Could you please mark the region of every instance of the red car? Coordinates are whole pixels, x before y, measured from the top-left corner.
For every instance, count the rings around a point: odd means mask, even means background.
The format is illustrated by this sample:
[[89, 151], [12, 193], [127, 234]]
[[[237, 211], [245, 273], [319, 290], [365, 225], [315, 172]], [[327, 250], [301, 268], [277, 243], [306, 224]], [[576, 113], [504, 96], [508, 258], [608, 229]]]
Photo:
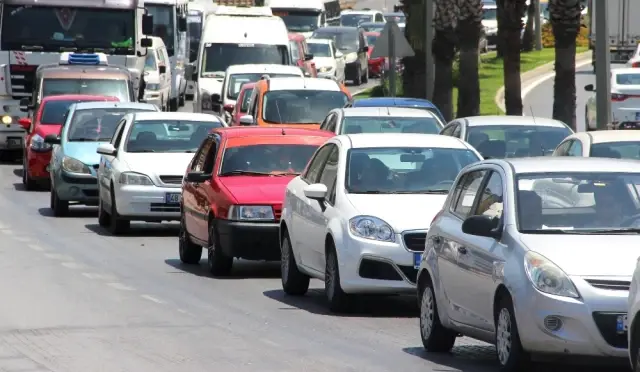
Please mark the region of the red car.
[[318, 147], [335, 134], [325, 131], [287, 128], [257, 127], [229, 127], [214, 129], [200, 146], [186, 172], [182, 190], [179, 253], [182, 262], [188, 264], [199, 264], [203, 247], [208, 247], [208, 266], [210, 273], [216, 276], [229, 275], [235, 257], [251, 260], [280, 260], [279, 235], [279, 223], [286, 184], [305, 169], [307, 163]]
[[77, 102], [96, 101], [119, 101], [118, 97], [109, 97], [94, 95], [57, 95], [53, 96], [48, 96], [43, 98], [38, 110], [34, 115], [35, 121], [28, 118], [19, 119], [19, 123], [26, 131], [24, 142], [25, 144], [23, 159], [23, 167], [22, 178], [24, 186], [28, 190], [33, 190], [42, 185], [47, 185], [50, 179], [48, 169], [51, 158], [51, 145], [44, 142], [44, 138], [48, 135], [53, 134], [59, 134], [65, 119], [65, 115], [70, 105]]
[[295, 33], [289, 33], [289, 41], [291, 52], [293, 62], [298, 66], [304, 71], [306, 76], [313, 77], [317, 77], [317, 69], [315, 63], [313, 60], [313, 55], [309, 53], [308, 47], [304, 35]]
[[239, 126], [240, 124], [239, 120], [241, 116], [246, 115], [248, 111], [249, 101], [251, 97], [255, 83], [244, 83], [240, 89], [237, 99], [236, 104], [231, 114], [231, 120], [229, 124], [231, 126]]
[[368, 57], [369, 57], [368, 61], [369, 75], [372, 76], [380, 76], [384, 67], [385, 59], [382, 57], [375, 58], [371, 58], [372, 53], [374, 49], [374, 46], [378, 37], [380, 36], [380, 32], [364, 32], [367, 39], [367, 43], [369, 47], [368, 50]]

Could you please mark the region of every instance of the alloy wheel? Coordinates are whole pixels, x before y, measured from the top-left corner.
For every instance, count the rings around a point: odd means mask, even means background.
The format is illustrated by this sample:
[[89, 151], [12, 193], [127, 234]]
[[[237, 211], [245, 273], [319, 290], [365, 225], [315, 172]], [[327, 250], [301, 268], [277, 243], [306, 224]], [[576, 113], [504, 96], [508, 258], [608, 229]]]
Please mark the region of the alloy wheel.
[[422, 294], [422, 298], [420, 312], [420, 328], [422, 335], [423, 339], [428, 339], [431, 335], [433, 328], [434, 317], [435, 313], [434, 304], [433, 292], [430, 288], [426, 288]]
[[512, 340], [512, 326], [510, 314], [509, 310], [505, 308], [502, 308], [498, 316], [497, 332], [496, 337], [496, 346], [499, 360], [501, 365], [505, 366], [510, 357], [511, 352]]
[[335, 294], [335, 273], [336, 269], [335, 264], [335, 260], [331, 254], [327, 259], [327, 269], [325, 275], [325, 280], [326, 294], [327, 298], [332, 299]]

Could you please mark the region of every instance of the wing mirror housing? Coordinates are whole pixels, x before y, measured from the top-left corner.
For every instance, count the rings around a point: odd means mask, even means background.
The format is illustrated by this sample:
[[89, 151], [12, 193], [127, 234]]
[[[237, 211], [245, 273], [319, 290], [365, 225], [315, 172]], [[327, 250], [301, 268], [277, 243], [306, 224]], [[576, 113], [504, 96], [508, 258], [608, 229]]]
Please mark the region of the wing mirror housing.
[[141, 46], [141, 47], [146, 48], [152, 47], [153, 43], [151, 38], [144, 38], [140, 40]]
[[595, 88], [593, 84], [589, 84], [584, 86], [584, 90], [588, 92], [595, 92]]
[[18, 120], [18, 124], [24, 129], [28, 131], [30, 128], [31, 124], [31, 120], [27, 118], [22, 118]]
[[310, 199], [316, 200], [320, 202], [324, 201], [328, 192], [327, 187], [323, 184], [315, 184], [307, 185], [303, 190], [303, 192], [306, 197]]
[[305, 61], [311, 61], [314, 57], [314, 55], [312, 54], [305, 54], [304, 57]]
[[159, 67], [159, 73], [161, 74], [165, 74], [167, 70], [166, 66], [162, 65], [160, 66]]
[[252, 115], [244, 115], [240, 117], [239, 122], [241, 126], [250, 126], [254, 124], [254, 119]]
[[187, 182], [198, 183], [202, 183], [210, 179], [211, 178], [211, 174], [209, 174], [201, 172], [188, 172], [186, 175], [185, 179]]
[[61, 139], [58, 135], [52, 134], [45, 136], [44, 141], [46, 143], [52, 145], [59, 144], [61, 143]]
[[117, 154], [117, 151], [112, 144], [108, 143], [104, 144], [99, 145], [96, 152], [101, 155], [114, 156]]
[[28, 112], [29, 110], [33, 108], [33, 106], [32, 106], [29, 98], [22, 98], [19, 103], [20, 109], [20, 111], [24, 112]]
[[478, 216], [471, 216], [464, 220], [462, 227], [462, 232], [470, 235], [488, 237], [498, 239], [502, 236], [502, 230], [499, 226], [499, 219], [495, 217], [480, 215]]
[[[144, 14], [142, 18], [142, 33], [145, 35], [152, 35], [154, 26], [153, 16], [149, 14]], [[151, 41], [151, 39], [148, 40]]]

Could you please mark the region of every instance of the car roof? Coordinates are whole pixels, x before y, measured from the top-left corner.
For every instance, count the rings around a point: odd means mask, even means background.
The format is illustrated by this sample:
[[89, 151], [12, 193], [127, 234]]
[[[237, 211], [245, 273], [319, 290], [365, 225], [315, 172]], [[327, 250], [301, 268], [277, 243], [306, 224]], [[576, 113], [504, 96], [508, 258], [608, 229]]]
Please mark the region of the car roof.
[[401, 12], [383, 12], [383, 15], [386, 16], [405, 16], [405, 14]]
[[352, 105], [355, 107], [376, 107], [399, 106], [410, 105], [418, 107], [429, 108], [436, 108], [436, 106], [430, 101], [422, 99], [410, 98], [403, 98], [381, 97], [373, 97], [371, 98], [367, 98], [355, 100]]
[[381, 22], [371, 22], [367, 21], [369, 22], [363, 22], [359, 24], [360, 26], [369, 25], [384, 25], [387, 23]]
[[341, 87], [334, 80], [323, 78], [287, 77], [285, 78], [273, 78], [269, 79], [269, 91], [284, 90], [301, 90], [305, 89], [314, 90], [337, 91], [341, 91]]
[[201, 113], [179, 112], [148, 112], [136, 113], [135, 121], [156, 120], [172, 120], [195, 121], [204, 121], [221, 122], [220, 118], [214, 115]]
[[75, 110], [97, 109], [104, 108], [131, 108], [140, 109], [144, 110], [157, 111], [157, 107], [153, 104], [136, 102], [81, 102], [75, 104]]
[[426, 117], [431, 118], [435, 117], [433, 113], [424, 109], [416, 108], [392, 107], [354, 107], [350, 108], [342, 108], [345, 117], [355, 117], [378, 116], [408, 117]]
[[380, 12], [376, 10], [358, 10], [350, 9], [346, 9], [341, 11], [341, 14], [375, 14]]
[[531, 173], [574, 172], [617, 172], [640, 173], [640, 163], [636, 160], [587, 157], [561, 157], [545, 156], [543, 157], [515, 158], [485, 160], [485, 162], [502, 163], [508, 163], [515, 174]]
[[636, 142], [640, 141], [640, 132], [632, 130], [602, 130], [604, 131], [583, 132], [574, 134], [569, 137], [572, 138], [576, 138], [580, 139], [585, 140], [589, 138], [592, 144], [604, 143], [621, 142]]
[[478, 126], [489, 126], [512, 125], [532, 125], [565, 128], [565, 124], [557, 120], [546, 118], [527, 116], [519, 116], [515, 115], [501, 116], [482, 116], [466, 117], [462, 119], [467, 121], [469, 127]]
[[236, 74], [243, 73], [296, 73], [303, 77], [303, 75], [299, 67], [295, 66], [284, 65], [270, 64], [244, 64], [242, 65], [232, 65], [227, 68], [226, 75]]
[[93, 100], [104, 101], [119, 101], [118, 97], [108, 96], [97, 95], [81, 94], [66, 94], [62, 95], [55, 95], [47, 96], [42, 99], [42, 102], [55, 101], [81, 100], [85, 100], [89, 101]]
[[213, 130], [228, 138], [231, 138], [261, 136], [280, 136], [284, 135], [289, 136], [295, 136], [318, 137], [331, 138], [335, 136], [332, 132], [317, 130], [292, 128], [288, 127], [284, 128], [270, 127], [255, 127], [257, 126], [243, 127], [238, 126], [234, 127], [218, 128]]
[[629, 74], [640, 74], [640, 69], [636, 68], [621, 68], [617, 69], [611, 69], [611, 71], [612, 75]]
[[346, 141], [350, 141], [350, 148], [372, 148], [408, 147], [429, 148], [427, 147], [440, 148], [468, 149], [471, 147], [463, 141], [455, 137], [432, 134], [413, 134], [408, 135], [405, 133], [362, 133], [358, 134], [350, 134], [337, 136], [342, 142]]
[[355, 32], [359, 29], [357, 27], [343, 26], [332, 26], [328, 27], [321, 27], [315, 30], [314, 33], [342, 33], [351, 32]]

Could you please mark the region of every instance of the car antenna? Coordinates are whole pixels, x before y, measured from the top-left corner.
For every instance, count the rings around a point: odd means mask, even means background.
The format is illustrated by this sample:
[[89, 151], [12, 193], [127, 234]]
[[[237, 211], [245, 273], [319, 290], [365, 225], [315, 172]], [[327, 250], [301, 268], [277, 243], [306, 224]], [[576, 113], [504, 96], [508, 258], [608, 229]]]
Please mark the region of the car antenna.
[[390, 113], [388, 105], [387, 107], [386, 105], [387, 115], [390, 116]]
[[280, 122], [280, 124], [283, 124], [282, 118], [280, 113], [278, 101], [275, 101], [277, 114], [278, 114], [278, 118]]
[[[533, 110], [532, 106], [530, 106], [530, 110], [532, 118], [535, 126], [536, 125], [537, 125], [535, 116]], [[543, 156], [545, 155], [545, 151], [543, 145], [542, 147], [542, 143], [540, 143], [540, 145], [541, 155]]]

